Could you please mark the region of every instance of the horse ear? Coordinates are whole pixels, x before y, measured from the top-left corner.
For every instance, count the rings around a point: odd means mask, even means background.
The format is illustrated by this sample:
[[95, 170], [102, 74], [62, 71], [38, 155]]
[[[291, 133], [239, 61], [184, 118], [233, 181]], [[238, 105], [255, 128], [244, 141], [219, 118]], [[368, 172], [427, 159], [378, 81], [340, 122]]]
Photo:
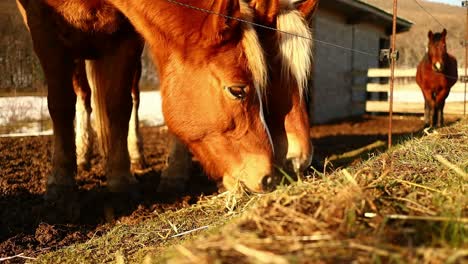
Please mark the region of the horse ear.
[[432, 40], [433, 36], [433, 32], [431, 30], [428, 32], [428, 36], [429, 40]]
[[442, 37], [445, 38], [447, 34], [447, 30], [444, 28], [442, 32]]
[[309, 20], [316, 10], [317, 9], [319, 0], [304, 0], [306, 1], [301, 1], [296, 3], [295, 5], [297, 10], [299, 10], [307, 21]]
[[229, 18], [227, 17], [240, 18], [241, 17], [239, 0], [213, 0], [210, 9], [213, 13], [209, 15], [208, 21], [207, 25], [211, 25], [214, 32], [218, 32], [218, 33], [222, 32], [227, 29], [235, 27], [239, 22], [235, 19]]
[[279, 0], [252, 0], [249, 2], [249, 6], [254, 10], [255, 14], [255, 20], [265, 25], [273, 25], [279, 12]]

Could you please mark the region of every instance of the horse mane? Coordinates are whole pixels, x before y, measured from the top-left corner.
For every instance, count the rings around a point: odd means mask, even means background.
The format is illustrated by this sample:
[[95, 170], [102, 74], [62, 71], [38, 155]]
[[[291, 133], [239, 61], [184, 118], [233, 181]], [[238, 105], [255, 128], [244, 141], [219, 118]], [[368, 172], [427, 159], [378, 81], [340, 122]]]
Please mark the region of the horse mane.
[[281, 10], [277, 20], [277, 28], [278, 30], [291, 33], [292, 34], [279, 33], [278, 41], [279, 41], [279, 55], [282, 62], [281, 67], [282, 81], [283, 79], [288, 85], [292, 80], [293, 77], [297, 83], [297, 84], [301, 98], [308, 92], [307, 85], [312, 66], [312, 50], [313, 44], [312, 37], [313, 35], [307, 23], [300, 12], [290, 7], [286, 7], [286, 9]]
[[[243, 34], [242, 39], [242, 43], [249, 68], [251, 72], [252, 78], [260, 103], [260, 111], [259, 115], [266, 132], [267, 132], [270, 144], [274, 153], [274, 147], [272, 137], [270, 133], [264, 116], [263, 103], [262, 101], [267, 99], [266, 92], [268, 77], [268, 70], [264, 52], [264, 50], [258, 37], [257, 32], [253, 27], [252, 24], [245, 23], [241, 23], [242, 30]], [[246, 1], [242, 0], [240, 3], [240, 8], [242, 19], [253, 23], [254, 16], [254, 12], [248, 5]]]
[[[248, 67], [251, 72], [252, 76], [252, 80], [258, 93], [264, 97], [266, 90], [268, 80], [267, 65], [264, 53], [264, 51], [260, 42], [256, 31], [251, 24], [245, 23], [241, 23], [242, 30], [243, 34], [242, 39], [242, 44], [246, 58], [248, 63]], [[242, 19], [251, 22], [253, 21], [253, 11], [248, 5], [245, 1], [240, 1], [240, 6]]]

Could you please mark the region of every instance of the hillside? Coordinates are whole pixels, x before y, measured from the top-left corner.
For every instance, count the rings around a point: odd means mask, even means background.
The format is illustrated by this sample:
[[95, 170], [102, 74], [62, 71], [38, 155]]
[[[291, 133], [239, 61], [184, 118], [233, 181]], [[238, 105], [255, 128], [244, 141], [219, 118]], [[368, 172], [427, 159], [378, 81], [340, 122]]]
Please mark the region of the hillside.
[[[464, 49], [459, 42], [464, 39], [465, 33], [465, 8], [444, 4], [431, 2], [420, 0], [416, 0], [428, 11], [426, 12], [417, 4], [415, 0], [400, 0], [398, 3], [398, 16], [409, 20], [414, 23], [412, 29], [406, 33], [399, 34], [397, 38], [397, 49], [399, 49], [401, 55], [400, 66], [415, 67], [425, 52], [427, 41], [427, 32], [431, 30], [440, 32], [443, 28], [437, 21], [428, 14], [429, 13], [437, 19], [448, 31], [448, 35], [447, 44], [449, 52], [457, 58], [459, 67], [464, 66]], [[388, 12], [392, 13], [393, 1], [387, 0], [362, 0], [362, 1], [376, 6], [383, 9]]]

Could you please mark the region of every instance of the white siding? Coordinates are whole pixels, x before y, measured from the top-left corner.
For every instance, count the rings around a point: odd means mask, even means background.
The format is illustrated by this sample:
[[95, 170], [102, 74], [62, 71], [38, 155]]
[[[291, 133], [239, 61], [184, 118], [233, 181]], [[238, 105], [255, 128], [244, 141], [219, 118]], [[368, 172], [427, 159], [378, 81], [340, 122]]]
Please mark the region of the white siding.
[[[385, 36], [384, 31], [375, 25], [365, 24], [361, 24], [351, 25], [346, 23], [346, 19], [338, 14], [331, 13], [323, 10], [319, 10], [314, 20], [314, 37], [318, 40], [335, 44], [344, 47], [340, 48], [321, 43], [316, 41], [315, 46], [313, 86], [312, 86], [310, 106], [311, 121], [314, 123], [321, 123], [336, 119], [362, 114], [365, 112], [365, 104], [361, 101], [365, 100], [365, 92], [353, 92], [352, 85], [365, 83], [365, 78], [360, 78], [354, 77], [353, 71], [364, 71], [371, 67], [378, 67], [379, 39]], [[364, 51], [376, 55], [374, 56], [364, 55], [343, 48], [352, 49]]]

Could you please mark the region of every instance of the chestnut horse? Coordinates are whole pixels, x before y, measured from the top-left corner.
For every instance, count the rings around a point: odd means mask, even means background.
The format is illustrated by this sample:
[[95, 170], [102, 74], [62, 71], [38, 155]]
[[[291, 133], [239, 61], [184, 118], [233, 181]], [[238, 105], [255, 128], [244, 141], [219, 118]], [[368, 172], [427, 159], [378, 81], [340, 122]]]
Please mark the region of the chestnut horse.
[[[129, 186], [137, 181], [130, 172], [130, 164], [129, 149], [132, 162], [140, 167], [144, 165], [139, 137], [137, 109], [138, 105], [138, 82], [141, 69], [140, 60], [144, 42], [124, 16], [108, 3], [102, 1], [56, 0], [17, 0], [17, 4], [32, 37], [34, 49], [41, 63], [48, 85], [48, 108], [53, 121], [54, 139], [53, 164], [52, 171], [47, 180], [47, 190], [46, 197], [58, 197], [75, 187], [74, 177], [77, 171], [77, 161], [80, 166], [88, 166], [91, 143], [90, 139], [91, 129], [90, 121], [91, 105], [91, 91], [93, 98], [97, 129], [101, 149], [106, 159], [106, 173], [108, 180], [108, 188], [112, 191], [127, 191]], [[75, 105], [77, 109], [76, 122], [76, 145], [74, 127]], [[132, 95], [134, 102], [132, 115]]]
[[[186, 0], [178, 2], [168, 0], [160, 1], [138, 0], [108, 0], [127, 17], [148, 43], [159, 72], [163, 112], [168, 128], [177, 138], [179, 144], [186, 145], [200, 162], [207, 173], [217, 180], [222, 178], [227, 188], [232, 188], [238, 180], [255, 192], [263, 192], [271, 189], [275, 183], [272, 180], [274, 159], [272, 142], [263, 112], [263, 105], [267, 92], [267, 66], [257, 34], [250, 24], [241, 23], [240, 21], [213, 14], [221, 14], [240, 19], [249, 19], [247, 14], [240, 9], [244, 3], [237, 0], [210, 0], [206, 1]], [[207, 9], [211, 12], [200, 12]]]
[[456, 59], [451, 55], [447, 53], [446, 40], [447, 30], [443, 29], [441, 33], [434, 33], [431, 31], [428, 32], [428, 47], [427, 52], [417, 68], [416, 80], [422, 91], [425, 102], [425, 125], [431, 127], [444, 126], [443, 112], [445, 101], [449, 94], [451, 88], [456, 82], [458, 78], [457, 63]]
[[[308, 25], [308, 20], [316, 8], [318, 1], [314, 0], [303, 1], [296, 5], [287, 2], [275, 0], [253, 0], [248, 3], [254, 12], [253, 17], [249, 17], [250, 21], [269, 27], [270, 29], [259, 27], [255, 28], [265, 51], [269, 74], [266, 111], [266, 117], [273, 141], [276, 166], [284, 168], [287, 173], [300, 175], [311, 162], [312, 150], [309, 134], [310, 129], [309, 124], [308, 112], [305, 101], [305, 97], [307, 89], [307, 82], [310, 74], [312, 59], [312, 35]], [[191, 155], [181, 142], [175, 140], [169, 158], [169, 167], [163, 172], [160, 185], [160, 191], [183, 189], [190, 175], [191, 163]], [[247, 5], [242, 5], [244, 14], [249, 12]], [[233, 186], [235, 182], [225, 182], [225, 185]], [[275, 28], [289, 34], [282, 33], [271, 29]]]
[[280, 31], [275, 31], [257, 27], [266, 54], [270, 72], [267, 122], [270, 127], [275, 149], [275, 160], [277, 165], [284, 168], [289, 173], [293, 173], [298, 176], [310, 165], [312, 157], [312, 146], [310, 142], [310, 126], [307, 106], [305, 99], [307, 95], [308, 83], [312, 66], [312, 50], [313, 46], [312, 35], [309, 25], [309, 20], [317, 6], [318, 0], [297, 1], [296, 5], [289, 1], [267, 0], [256, 0], [249, 3], [254, 6], [256, 21], [264, 25], [278, 29]]

